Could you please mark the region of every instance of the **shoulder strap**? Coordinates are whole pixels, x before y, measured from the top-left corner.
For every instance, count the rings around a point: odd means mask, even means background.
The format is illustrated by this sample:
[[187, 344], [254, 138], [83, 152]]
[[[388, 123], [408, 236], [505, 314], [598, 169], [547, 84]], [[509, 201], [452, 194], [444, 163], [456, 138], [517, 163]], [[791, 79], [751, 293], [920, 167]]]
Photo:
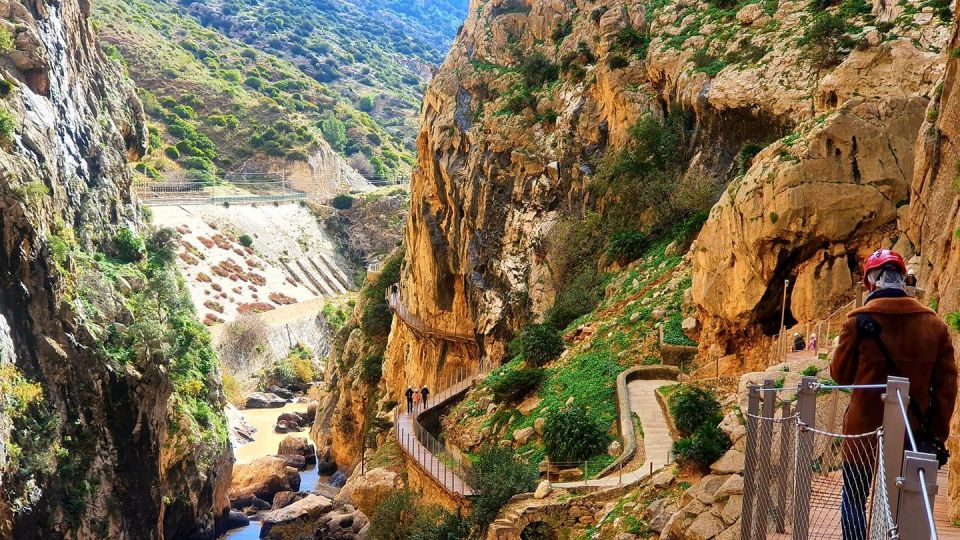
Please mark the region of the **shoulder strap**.
[[[861, 313], [856, 316], [858, 336], [864, 336], [873, 340], [879, 349], [886, 362], [889, 374], [898, 377], [902, 377], [892, 356], [881, 338], [882, 328], [869, 314]], [[930, 414], [933, 408], [933, 402], [931, 401], [927, 414], [924, 414], [915, 400], [911, 398], [909, 401], [909, 408], [917, 417], [920, 421], [922, 429], [926, 429], [926, 425]]]

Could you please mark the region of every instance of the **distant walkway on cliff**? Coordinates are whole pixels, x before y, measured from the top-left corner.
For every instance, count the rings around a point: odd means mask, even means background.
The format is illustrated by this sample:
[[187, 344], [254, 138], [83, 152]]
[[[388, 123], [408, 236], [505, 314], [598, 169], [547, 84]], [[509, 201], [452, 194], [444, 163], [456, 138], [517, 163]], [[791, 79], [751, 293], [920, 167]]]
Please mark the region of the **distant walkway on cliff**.
[[652, 470], [657, 470], [671, 462], [670, 456], [673, 442], [667, 422], [656, 397], [657, 388], [677, 383], [672, 380], [632, 380], [628, 385], [631, 410], [639, 416], [643, 432], [644, 462], [637, 470], [621, 474], [615, 473], [600, 479], [558, 483], [552, 485], [559, 488], [608, 487], [634, 483], [649, 475]]
[[477, 342], [475, 335], [471, 334], [454, 332], [439, 328], [432, 327], [425, 321], [418, 316], [410, 312], [400, 299], [399, 285], [395, 284], [387, 289], [386, 299], [391, 310], [416, 334], [428, 338], [476, 346]]

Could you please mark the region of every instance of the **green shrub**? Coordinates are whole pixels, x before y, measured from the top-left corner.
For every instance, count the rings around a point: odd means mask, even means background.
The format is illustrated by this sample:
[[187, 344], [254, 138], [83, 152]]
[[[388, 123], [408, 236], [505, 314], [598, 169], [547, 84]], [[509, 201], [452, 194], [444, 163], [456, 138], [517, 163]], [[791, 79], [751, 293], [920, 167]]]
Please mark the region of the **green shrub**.
[[368, 386], [372, 387], [378, 385], [382, 377], [382, 367], [383, 359], [382, 355], [371, 355], [364, 358], [361, 362], [361, 371], [360, 376], [362, 381]]
[[391, 492], [391, 493], [376, 505], [370, 518], [370, 527], [369, 531], [371, 540], [406, 540], [410, 538], [414, 523], [418, 516], [419, 498], [416, 494], [407, 489]]
[[708, 469], [710, 465], [720, 458], [730, 447], [729, 437], [717, 426], [721, 418], [717, 415], [699, 427], [691, 436], [677, 440], [673, 446], [673, 451], [678, 461], [683, 465], [696, 467], [702, 470]]
[[606, 252], [609, 257], [621, 264], [625, 264], [633, 261], [641, 257], [649, 245], [648, 237], [642, 232], [634, 230], [625, 230], [613, 234], [607, 245]]
[[8, 30], [4, 28], [0, 28], [0, 53], [8, 53], [13, 51], [15, 45], [14, 41], [14, 37], [12, 33]]
[[482, 530], [495, 519], [500, 509], [515, 495], [533, 491], [539, 476], [536, 466], [518, 461], [511, 448], [496, 447], [483, 450], [475, 457], [471, 469], [468, 473], [468, 484], [472, 486], [475, 492], [470, 518], [474, 530]]
[[455, 513], [437, 506], [433, 506], [420, 509], [410, 532], [409, 540], [457, 540], [469, 538], [471, 534], [470, 523], [459, 511]]
[[945, 319], [949, 326], [956, 332], [960, 333], [960, 311], [953, 311], [945, 315]]
[[675, 423], [677, 430], [684, 436], [689, 436], [709, 420], [720, 415], [721, 410], [718, 401], [711, 391], [701, 387], [689, 385], [682, 385], [669, 396], [668, 403], [669, 411]]
[[608, 65], [611, 70], [619, 69], [627, 67], [630, 65], [630, 61], [623, 56], [619, 55], [611, 55], [608, 59]]
[[611, 438], [607, 429], [597, 424], [590, 413], [581, 407], [575, 406], [556, 410], [552, 410], [547, 414], [543, 429], [543, 439], [546, 452], [551, 461], [562, 462], [573, 462], [586, 460], [606, 450]]
[[577, 276], [557, 293], [554, 304], [545, 314], [545, 323], [558, 328], [565, 328], [578, 318], [591, 312], [599, 303], [603, 296], [602, 279], [592, 267]]
[[176, 160], [180, 158], [181, 154], [180, 150], [175, 146], [168, 146], [164, 152], [167, 157], [171, 159]]
[[805, 29], [804, 34], [800, 41], [801, 45], [806, 46], [809, 58], [816, 68], [826, 68], [837, 64], [841, 59], [841, 53], [840, 49], [846, 38], [846, 21], [842, 16], [825, 11], [821, 11], [814, 15], [812, 23]]
[[339, 194], [332, 199], [331, 204], [335, 209], [342, 210], [347, 210], [352, 208], [354, 204], [355, 200], [353, 197], [347, 194]]
[[145, 246], [142, 239], [128, 228], [122, 227], [113, 238], [113, 250], [117, 258], [124, 262], [135, 262], [143, 259], [145, 252]]
[[536, 52], [525, 57], [518, 69], [523, 79], [524, 84], [531, 89], [536, 89], [541, 87], [545, 84], [556, 80], [559, 75], [559, 68], [542, 54], [538, 52]]
[[527, 395], [537, 387], [543, 381], [546, 372], [541, 368], [520, 368], [506, 371], [502, 376], [494, 378], [492, 376], [489, 386], [495, 400], [500, 403], [511, 403], [519, 400]]
[[361, 313], [361, 319], [360, 324], [361, 328], [366, 335], [370, 337], [385, 337], [389, 334], [392, 322], [392, 313], [385, 301], [381, 299], [368, 302], [364, 307]]
[[17, 127], [18, 122], [14, 116], [6, 107], [0, 106], [0, 141], [8, 142], [12, 140], [12, 136]]
[[805, 367], [801, 372], [801, 375], [806, 376], [815, 376], [818, 374], [819, 370], [816, 366], [812, 365]]
[[521, 351], [526, 362], [532, 366], [541, 366], [559, 357], [565, 348], [560, 331], [550, 324], [534, 324], [526, 327], [521, 334], [519, 343]]
[[241, 234], [238, 239], [238, 241], [242, 246], [247, 247], [251, 247], [253, 244], [253, 238], [248, 234]]

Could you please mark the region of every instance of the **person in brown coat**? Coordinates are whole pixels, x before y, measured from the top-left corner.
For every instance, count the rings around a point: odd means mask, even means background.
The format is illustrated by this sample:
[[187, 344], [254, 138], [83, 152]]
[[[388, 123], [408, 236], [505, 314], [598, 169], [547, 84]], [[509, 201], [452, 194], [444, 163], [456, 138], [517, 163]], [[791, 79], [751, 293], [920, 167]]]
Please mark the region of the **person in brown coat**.
[[[946, 324], [937, 314], [907, 295], [905, 280], [907, 271], [901, 256], [889, 250], [879, 250], [869, 258], [864, 269], [864, 282], [870, 293], [864, 306], [851, 312], [843, 326], [831, 366], [831, 376], [841, 385], [860, 385], [883, 384], [891, 374], [906, 377], [910, 382], [910, 397], [923, 413], [923, 418], [917, 418], [913, 411], [908, 412], [910, 423], [915, 434], [924, 428], [942, 441], [946, 440], [957, 394], [957, 370], [951, 338]], [[844, 539], [866, 538], [865, 506], [873, 474], [872, 456], [855, 456], [856, 450], [849, 447], [852, 443], [844, 440], [843, 488], [841, 506], [841, 521]], [[882, 389], [854, 389], [843, 421], [843, 433], [848, 435], [869, 433], [882, 426], [884, 405], [881, 399]], [[865, 335], [864, 322], [872, 320], [880, 334], [876, 337]], [[892, 370], [878, 339], [893, 361], [896, 374]]]

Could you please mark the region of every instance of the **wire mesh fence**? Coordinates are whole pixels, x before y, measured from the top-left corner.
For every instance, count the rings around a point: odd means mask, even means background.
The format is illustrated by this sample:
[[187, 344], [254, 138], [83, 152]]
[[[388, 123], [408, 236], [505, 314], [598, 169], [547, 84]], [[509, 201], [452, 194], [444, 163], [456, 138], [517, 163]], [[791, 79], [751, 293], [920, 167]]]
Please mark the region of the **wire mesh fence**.
[[[774, 388], [774, 381], [765, 381], [764, 386], [751, 385], [747, 415], [747, 443], [744, 476], [744, 497], [741, 520], [741, 539], [772, 538], [865, 540], [899, 538], [936, 538], [932, 500], [936, 490], [936, 461], [928, 454], [904, 451], [903, 440], [909, 433], [909, 425], [902, 402], [908, 383], [905, 379], [890, 378], [883, 396], [885, 404], [884, 424], [872, 431], [859, 434], [843, 434], [838, 426], [836, 411], [846, 387], [822, 392], [815, 378], [805, 377], [793, 399], [786, 390]], [[865, 385], [862, 389], [882, 391], [877, 385]]]

